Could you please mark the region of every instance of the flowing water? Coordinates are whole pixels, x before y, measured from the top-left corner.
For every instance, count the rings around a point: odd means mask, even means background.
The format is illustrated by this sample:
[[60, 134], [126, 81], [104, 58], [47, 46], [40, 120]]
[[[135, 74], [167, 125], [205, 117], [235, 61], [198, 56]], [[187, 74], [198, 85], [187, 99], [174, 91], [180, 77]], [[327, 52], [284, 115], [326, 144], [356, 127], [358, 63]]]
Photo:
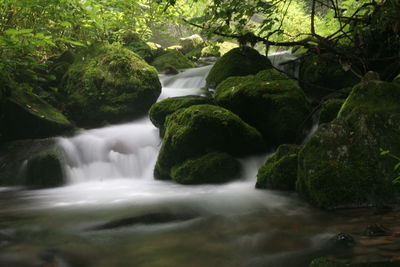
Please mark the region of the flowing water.
[[[242, 177], [234, 182], [218, 185], [183, 186], [170, 182], [154, 180], [152, 173], [161, 143], [157, 130], [146, 117], [130, 123], [91, 130], [83, 130], [70, 138], [58, 138], [57, 142], [65, 157], [65, 173], [69, 184], [59, 188], [40, 190], [27, 190], [12, 188], [1, 188], [0, 193], [0, 266], [82, 266], [111, 267], [140, 266], [281, 266], [306, 266], [311, 258], [327, 253], [329, 238], [340, 230], [339, 223], [344, 221], [340, 216], [326, 213], [311, 208], [289, 193], [254, 189], [257, 168], [264, 162], [267, 155], [257, 157], [241, 159], [244, 169]], [[175, 76], [161, 76], [163, 92], [160, 98], [205, 93], [201, 88], [205, 85], [204, 78], [211, 67], [204, 67], [187, 71]], [[165, 214], [170, 220], [148, 222], [139, 220], [146, 214]]]

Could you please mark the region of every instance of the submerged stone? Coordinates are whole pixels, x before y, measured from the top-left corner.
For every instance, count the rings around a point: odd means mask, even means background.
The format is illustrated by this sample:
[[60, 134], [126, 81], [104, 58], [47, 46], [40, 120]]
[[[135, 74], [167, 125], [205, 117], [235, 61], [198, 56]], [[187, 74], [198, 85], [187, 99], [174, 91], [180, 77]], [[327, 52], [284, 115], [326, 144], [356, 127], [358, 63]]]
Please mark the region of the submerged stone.
[[256, 188], [265, 188], [283, 190], [294, 190], [297, 178], [297, 166], [298, 162], [297, 159], [300, 146], [296, 145], [290, 145], [284, 144], [279, 147], [273, 156], [269, 158], [259, 170], [257, 175], [257, 179]]
[[265, 69], [272, 68], [271, 63], [267, 57], [260, 55], [257, 51], [252, 48], [248, 47], [239, 47], [231, 50], [223, 56], [217, 60], [217, 61], [210, 71], [206, 79], [208, 87], [214, 88], [217, 87], [220, 83], [229, 77], [234, 76], [243, 76], [257, 73]]
[[166, 129], [162, 146], [158, 158], [154, 173], [157, 179], [171, 179], [171, 169], [189, 159], [199, 157], [212, 151], [224, 152], [234, 156], [243, 156], [265, 152], [265, 146], [261, 136], [258, 131], [241, 120], [238, 116], [223, 108], [207, 104], [203, 105], [196, 105], [183, 109], [178, 110], [171, 115], [167, 117]]
[[172, 168], [171, 175], [172, 180], [182, 184], [197, 184], [220, 183], [227, 182], [236, 178], [240, 171], [240, 165], [237, 160], [228, 154], [217, 152], [212, 152], [193, 159], [189, 159], [180, 164], [179, 164]]
[[308, 126], [307, 121], [311, 112], [311, 108], [303, 92], [296, 83], [284, 74], [272, 69], [261, 71], [257, 75], [253, 75], [238, 77], [231, 77], [222, 82], [217, 88], [214, 97], [217, 104], [225, 108], [230, 110], [241, 117], [247, 123], [259, 130], [269, 148], [273, 148], [280, 144], [287, 143], [296, 143], [301, 141], [304, 129]]
[[128, 50], [117, 45], [106, 45], [96, 49], [88, 54], [83, 56], [72, 65], [64, 77], [63, 84], [63, 96], [69, 116], [80, 126], [85, 127], [97, 127], [109, 123], [117, 123], [132, 120], [147, 113], [152, 104], [155, 103], [161, 91], [161, 85], [159, 80], [157, 71], [146, 63], [140, 56]]

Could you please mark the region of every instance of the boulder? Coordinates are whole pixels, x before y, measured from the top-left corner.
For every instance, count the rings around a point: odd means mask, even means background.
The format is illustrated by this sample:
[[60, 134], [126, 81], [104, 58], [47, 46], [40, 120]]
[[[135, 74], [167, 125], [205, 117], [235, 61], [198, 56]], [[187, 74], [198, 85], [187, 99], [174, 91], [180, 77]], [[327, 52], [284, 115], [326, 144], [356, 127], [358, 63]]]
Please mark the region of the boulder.
[[294, 145], [284, 144], [279, 147], [273, 156], [269, 158], [259, 170], [257, 175], [257, 179], [256, 188], [265, 188], [283, 190], [294, 190], [297, 178], [297, 166], [298, 162], [297, 159], [300, 146]]
[[345, 100], [343, 99], [329, 99], [323, 103], [320, 110], [319, 123], [319, 124], [326, 123], [330, 122], [336, 118]]
[[11, 90], [9, 95], [3, 98], [0, 109], [3, 113], [0, 117], [0, 141], [7, 141], [23, 139], [38, 138], [43, 138], [65, 134], [73, 130], [74, 126], [70, 122], [61, 112], [31, 92], [32, 91], [31, 87], [25, 84], [20, 84]]
[[391, 182], [396, 176], [393, 167], [398, 163], [390, 157], [380, 155], [382, 149], [387, 150], [396, 155], [400, 155], [400, 118], [400, 112], [392, 112], [384, 111], [367, 113], [354, 111], [345, 117], [341, 117], [330, 123], [321, 125], [315, 134], [299, 153], [298, 177], [296, 188], [303, 197], [316, 206], [328, 209], [347, 207], [356, 207], [376, 205], [380, 205], [394, 200], [395, 195], [399, 189]]
[[152, 48], [145, 42], [140, 40], [141, 41], [132, 42], [124, 45], [123, 47], [133, 52], [138, 55], [147, 62], [151, 62], [154, 59], [155, 55], [153, 52]]
[[267, 57], [260, 55], [255, 49], [248, 47], [244, 46], [242, 47], [234, 48], [217, 60], [217, 61], [210, 71], [206, 79], [208, 87], [215, 88], [220, 83], [229, 77], [234, 76], [243, 76], [257, 73], [265, 69], [273, 67]]
[[0, 145], [0, 185], [5, 186], [27, 186], [37, 188], [53, 187], [58, 186], [64, 183], [65, 179], [62, 168], [62, 158], [61, 153], [56, 146], [54, 140], [50, 139], [38, 139], [34, 140], [23, 140], [10, 142]]
[[227, 153], [215, 152], [211, 152], [196, 158], [186, 160], [182, 163], [175, 166], [171, 169], [171, 179], [181, 184], [199, 184], [222, 183], [227, 182], [238, 177], [240, 170], [240, 163], [234, 158]]
[[301, 87], [309, 98], [314, 99], [320, 99], [336, 90], [352, 86], [359, 82], [359, 79], [349, 70], [345, 70], [335, 57], [329, 54], [316, 55], [312, 54], [309, 54], [302, 57], [300, 64], [299, 81]]
[[155, 168], [154, 174], [157, 179], [171, 179], [171, 169], [189, 159], [193, 159], [214, 151], [224, 152], [234, 156], [243, 156], [265, 152], [265, 146], [262, 137], [258, 131], [241, 120], [238, 116], [223, 108], [211, 105], [206, 104], [191, 106], [187, 108], [178, 110], [171, 115], [167, 117], [166, 124], [167, 125], [162, 145]]
[[160, 72], [164, 72], [167, 68], [172, 67], [179, 70], [183, 69], [192, 68], [194, 67], [194, 64], [186, 57], [180, 52], [175, 50], [171, 50], [166, 53], [156, 58], [155, 59], [151, 64], [156, 67], [156, 69]]
[[189, 53], [196, 49], [200, 49], [200, 53], [203, 46], [204, 48], [205, 43], [203, 39], [200, 35], [196, 34], [193, 35], [188, 37], [182, 38], [180, 38], [179, 44], [182, 48], [182, 52], [185, 54]]
[[62, 92], [64, 100], [69, 117], [75, 121], [80, 127], [97, 127], [109, 123], [117, 123], [132, 120], [147, 113], [152, 104], [155, 103], [161, 92], [161, 86], [156, 69], [147, 64], [141, 57], [129, 50], [116, 45], [104, 45], [87, 55], [82, 56], [71, 65], [62, 82]]
[[214, 97], [217, 104], [229, 110], [238, 115], [246, 122], [257, 129], [263, 136], [265, 141], [269, 148], [274, 148], [280, 144], [289, 143], [295, 143], [301, 141], [306, 123], [312, 110], [303, 92], [296, 83], [284, 74], [272, 69], [259, 72], [257, 75], [252, 75], [240, 77], [231, 77], [222, 82], [217, 88]]
[[164, 129], [166, 117], [171, 114], [180, 109], [195, 105], [206, 104], [212, 104], [213, 100], [209, 97], [193, 96], [182, 96], [180, 97], [174, 97], [168, 98], [154, 104], [149, 111], [149, 115], [150, 119], [154, 125], [162, 131]]

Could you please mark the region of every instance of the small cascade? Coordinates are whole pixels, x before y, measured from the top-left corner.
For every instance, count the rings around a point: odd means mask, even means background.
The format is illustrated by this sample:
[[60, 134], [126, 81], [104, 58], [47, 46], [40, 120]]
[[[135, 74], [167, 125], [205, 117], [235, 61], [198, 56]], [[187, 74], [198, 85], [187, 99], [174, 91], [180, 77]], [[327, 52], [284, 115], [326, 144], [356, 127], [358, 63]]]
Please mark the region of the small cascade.
[[290, 51], [280, 51], [282, 52], [277, 52], [269, 54], [268, 57], [274, 67], [278, 69], [286, 74], [291, 77], [297, 79], [299, 76], [300, 65], [298, 60], [302, 56], [300, 55], [291, 54]]
[[[68, 182], [72, 184], [91, 181], [99, 181], [117, 179], [153, 179], [153, 170], [158, 153], [161, 140], [159, 137], [158, 129], [153, 126], [147, 117], [130, 123], [89, 130], [83, 130], [75, 136], [71, 138], [59, 138], [58, 143], [64, 153], [66, 161], [64, 168]], [[199, 68], [187, 70], [177, 75], [171, 76], [159, 76], [163, 86], [163, 91], [159, 99], [160, 100], [170, 97], [188, 95], [199, 95], [204, 92], [201, 88], [205, 86], [205, 78], [212, 66], [208, 66]]]

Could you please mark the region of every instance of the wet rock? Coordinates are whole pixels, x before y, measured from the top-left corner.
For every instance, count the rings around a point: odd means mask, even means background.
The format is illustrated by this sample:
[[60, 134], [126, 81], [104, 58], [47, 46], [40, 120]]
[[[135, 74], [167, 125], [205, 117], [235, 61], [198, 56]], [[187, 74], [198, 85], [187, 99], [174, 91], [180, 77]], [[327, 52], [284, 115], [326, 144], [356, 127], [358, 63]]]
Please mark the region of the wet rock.
[[331, 239], [331, 242], [336, 245], [342, 246], [346, 246], [350, 247], [355, 245], [356, 243], [354, 239], [350, 234], [344, 233], [339, 233]]
[[243, 76], [252, 74], [256, 74], [262, 70], [272, 68], [272, 65], [267, 57], [261, 55], [255, 50], [249, 47], [239, 47], [231, 50], [223, 56], [219, 58], [213, 67], [210, 71], [206, 79], [208, 87], [212, 88], [216, 88], [221, 82], [229, 77], [234, 76]]
[[371, 224], [373, 225], [368, 225], [363, 234], [369, 237], [387, 236], [392, 235], [392, 233], [389, 229], [382, 225], [378, 224]]
[[217, 86], [214, 98], [216, 103], [238, 115], [246, 122], [257, 129], [263, 136], [268, 148], [276, 148], [279, 144], [290, 143], [297, 143], [302, 140], [304, 129], [308, 126], [307, 121], [311, 112], [311, 108], [303, 92], [294, 81], [284, 74], [272, 69], [262, 71], [255, 75], [228, 78], [222, 82]]
[[156, 179], [171, 179], [170, 172], [173, 167], [187, 160], [199, 157], [213, 151], [224, 152], [234, 156], [243, 156], [265, 152], [265, 144], [259, 132], [254, 128], [245, 123], [237, 116], [231, 112], [223, 108], [211, 105], [204, 104], [191, 106], [187, 108], [178, 110], [168, 117], [166, 123], [167, 127], [165, 132], [162, 146], [160, 150], [155, 168], [154, 173]]
[[145, 225], [154, 224], [169, 223], [174, 222], [185, 221], [193, 219], [197, 217], [197, 215], [190, 213], [183, 213], [161, 212], [155, 212], [157, 213], [152, 213], [114, 220], [109, 222], [104, 223], [96, 226], [90, 227], [85, 230], [89, 231], [93, 231], [113, 229], [138, 225], [145, 224]]

